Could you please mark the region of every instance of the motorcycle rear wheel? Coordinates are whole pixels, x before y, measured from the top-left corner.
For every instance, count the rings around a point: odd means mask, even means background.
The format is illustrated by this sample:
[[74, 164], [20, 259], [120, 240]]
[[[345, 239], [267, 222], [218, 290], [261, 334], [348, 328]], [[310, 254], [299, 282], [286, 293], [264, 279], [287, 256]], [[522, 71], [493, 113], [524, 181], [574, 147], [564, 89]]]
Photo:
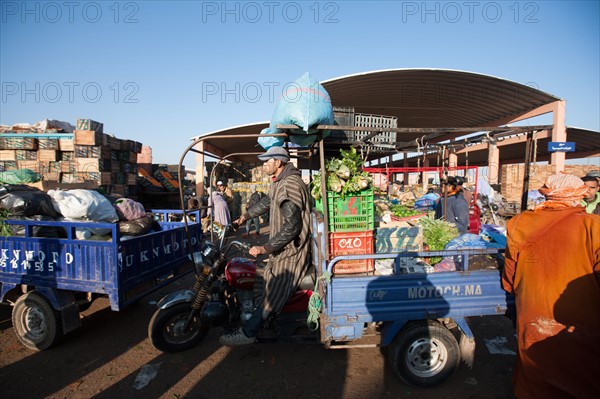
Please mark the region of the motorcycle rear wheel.
[[155, 312], [149, 324], [148, 331], [149, 338], [154, 347], [163, 352], [177, 352], [189, 349], [195, 346], [206, 336], [209, 329], [209, 325], [205, 323], [201, 323], [199, 313], [194, 317], [187, 331], [183, 331], [183, 326], [191, 311], [191, 303], [179, 303], [165, 309], [160, 309]]

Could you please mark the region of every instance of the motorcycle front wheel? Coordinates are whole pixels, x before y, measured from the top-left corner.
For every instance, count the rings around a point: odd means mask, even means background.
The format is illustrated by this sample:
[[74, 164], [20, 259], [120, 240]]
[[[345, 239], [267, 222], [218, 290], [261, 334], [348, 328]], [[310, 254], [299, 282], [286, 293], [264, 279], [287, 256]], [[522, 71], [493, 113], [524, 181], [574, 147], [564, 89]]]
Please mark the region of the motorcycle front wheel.
[[186, 331], [184, 325], [192, 310], [191, 303], [179, 303], [165, 309], [160, 309], [155, 312], [149, 324], [148, 331], [149, 338], [153, 346], [159, 350], [165, 352], [177, 352], [189, 349], [196, 345], [206, 336], [209, 329], [209, 325], [200, 321], [200, 314], [195, 315]]

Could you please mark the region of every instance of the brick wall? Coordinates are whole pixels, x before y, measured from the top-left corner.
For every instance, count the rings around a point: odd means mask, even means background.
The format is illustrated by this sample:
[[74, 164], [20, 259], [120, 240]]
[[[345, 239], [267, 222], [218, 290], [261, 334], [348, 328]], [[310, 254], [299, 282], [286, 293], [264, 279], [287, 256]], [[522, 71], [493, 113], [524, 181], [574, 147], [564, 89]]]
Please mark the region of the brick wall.
[[[501, 194], [509, 201], [520, 201], [522, 192], [524, 173], [524, 164], [510, 164], [502, 166], [501, 189]], [[547, 177], [556, 172], [556, 167], [549, 165], [531, 165], [530, 176], [529, 189], [534, 190], [542, 187]], [[580, 177], [584, 176], [588, 171], [600, 169], [600, 167], [592, 165], [565, 165], [565, 173], [574, 175]]]

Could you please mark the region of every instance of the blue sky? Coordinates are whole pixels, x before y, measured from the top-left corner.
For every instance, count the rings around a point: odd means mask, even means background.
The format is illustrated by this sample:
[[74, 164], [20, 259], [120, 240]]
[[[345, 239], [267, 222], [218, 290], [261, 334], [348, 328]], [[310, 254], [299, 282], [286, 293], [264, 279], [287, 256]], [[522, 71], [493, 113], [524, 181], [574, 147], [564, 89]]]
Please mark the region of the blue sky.
[[374, 1], [297, 2], [275, 1], [239, 2], [205, 1], [1, 1], [0, 13], [0, 124], [33, 123], [47, 118], [75, 123], [77, 118], [90, 118], [104, 123], [105, 131], [118, 137], [136, 140], [152, 147], [155, 163], [177, 163], [190, 138], [213, 130], [270, 119], [276, 104], [269, 94], [291, 82], [306, 72], [320, 80], [374, 70], [401, 68], [432, 68], [464, 70], [500, 77], [536, 87], [567, 100], [566, 125], [600, 130], [600, 1], [474, 1], [470, 2]]

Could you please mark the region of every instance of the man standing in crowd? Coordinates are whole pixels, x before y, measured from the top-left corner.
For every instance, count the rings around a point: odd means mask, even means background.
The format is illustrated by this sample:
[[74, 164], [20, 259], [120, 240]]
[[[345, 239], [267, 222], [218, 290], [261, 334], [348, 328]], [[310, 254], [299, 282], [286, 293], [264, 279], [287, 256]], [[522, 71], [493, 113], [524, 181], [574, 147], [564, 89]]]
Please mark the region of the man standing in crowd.
[[460, 234], [468, 233], [469, 227], [469, 206], [462, 193], [462, 185], [464, 181], [462, 177], [458, 176], [449, 176], [443, 186], [444, 191], [439, 200], [436, 210], [435, 217], [438, 219], [444, 219], [450, 223], [454, 224], [457, 228]]
[[600, 329], [600, 216], [587, 214], [581, 204], [581, 200], [588, 190], [582, 180], [573, 175], [558, 174], [549, 176], [540, 192], [546, 196], [546, 201], [538, 205], [534, 210], [526, 211], [510, 219], [507, 225], [507, 244], [505, 266], [502, 277], [502, 286], [506, 291], [515, 295], [518, 356], [513, 382], [515, 395], [520, 399], [539, 398], [596, 398], [600, 390]]
[[[251, 232], [252, 223], [254, 223], [255, 237], [258, 238], [260, 234], [260, 220], [259, 216], [255, 216], [257, 217], [249, 218], [246, 222], [246, 233], [241, 235], [244, 237], [250, 236]], [[262, 197], [261, 193], [257, 192], [255, 184], [250, 186], [251, 195], [248, 201], [247, 205], [247, 209], [250, 209], [256, 205], [260, 201]]]
[[581, 203], [581, 205], [585, 207], [587, 213], [595, 214], [600, 216], [600, 204], [599, 181], [596, 177], [586, 175], [582, 179], [588, 190]]
[[269, 254], [269, 262], [264, 271], [264, 290], [258, 300], [258, 304], [251, 317], [243, 327], [233, 332], [222, 335], [220, 339], [221, 344], [229, 346], [243, 345], [255, 342], [257, 333], [262, 327], [265, 320], [271, 315], [277, 314], [296, 290], [310, 265], [309, 251], [310, 247], [310, 201], [308, 189], [302, 179], [301, 172], [290, 162], [290, 158], [286, 150], [280, 147], [271, 147], [268, 151], [257, 158], [264, 162], [262, 170], [270, 176], [273, 182], [267, 195], [263, 198], [236, 221], [240, 225], [246, 220], [270, 212], [270, 233], [268, 242], [262, 246], [253, 246], [248, 253], [253, 256]]

